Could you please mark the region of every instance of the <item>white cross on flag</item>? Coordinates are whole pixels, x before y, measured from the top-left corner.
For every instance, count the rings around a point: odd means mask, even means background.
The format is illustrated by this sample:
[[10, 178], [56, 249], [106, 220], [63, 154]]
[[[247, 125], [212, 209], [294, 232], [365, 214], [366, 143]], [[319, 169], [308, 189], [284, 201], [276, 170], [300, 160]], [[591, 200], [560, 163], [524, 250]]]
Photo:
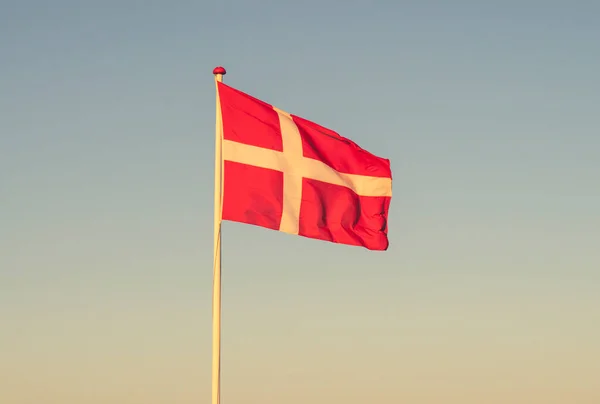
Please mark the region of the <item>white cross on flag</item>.
[[222, 120], [223, 196], [222, 219], [250, 224], [301, 236], [343, 244], [361, 246], [371, 250], [386, 250], [389, 244], [387, 235], [388, 213], [392, 192], [392, 178], [389, 160], [374, 155], [331, 130], [297, 116], [289, 114], [218, 81], [218, 93]]

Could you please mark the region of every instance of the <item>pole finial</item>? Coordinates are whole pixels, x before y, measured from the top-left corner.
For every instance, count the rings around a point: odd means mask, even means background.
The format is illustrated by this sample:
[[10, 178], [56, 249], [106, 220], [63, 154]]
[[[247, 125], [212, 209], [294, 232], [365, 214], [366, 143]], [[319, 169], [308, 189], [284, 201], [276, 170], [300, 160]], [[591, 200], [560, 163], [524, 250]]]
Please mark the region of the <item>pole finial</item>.
[[226, 73], [226, 69], [224, 67], [220, 66], [213, 68], [213, 74], [216, 75], [225, 75]]

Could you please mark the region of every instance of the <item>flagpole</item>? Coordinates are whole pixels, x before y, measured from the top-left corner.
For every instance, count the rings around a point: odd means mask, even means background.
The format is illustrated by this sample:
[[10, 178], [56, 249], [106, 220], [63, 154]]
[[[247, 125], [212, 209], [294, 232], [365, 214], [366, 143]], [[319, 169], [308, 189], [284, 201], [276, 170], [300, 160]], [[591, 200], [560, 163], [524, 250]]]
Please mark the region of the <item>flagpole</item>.
[[212, 404], [220, 404], [220, 373], [221, 339], [221, 226], [222, 204], [222, 170], [223, 166], [222, 159], [222, 127], [221, 108], [219, 98], [218, 85], [217, 83], [221, 82], [227, 71], [222, 67], [217, 67], [212, 71], [215, 77], [216, 93], [216, 116], [215, 139], [215, 166], [214, 219], [214, 265], [213, 272], [212, 335]]

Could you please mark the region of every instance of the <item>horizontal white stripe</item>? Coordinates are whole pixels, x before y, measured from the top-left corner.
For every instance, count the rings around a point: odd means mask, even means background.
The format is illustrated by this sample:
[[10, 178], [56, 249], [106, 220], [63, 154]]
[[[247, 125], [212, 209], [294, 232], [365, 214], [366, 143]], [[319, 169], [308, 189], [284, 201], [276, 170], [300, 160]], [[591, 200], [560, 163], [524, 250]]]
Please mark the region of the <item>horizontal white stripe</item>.
[[387, 178], [340, 173], [320, 161], [305, 157], [300, 162], [287, 159], [285, 153], [277, 151], [244, 144], [228, 140], [223, 140], [223, 158], [226, 160], [282, 172], [350, 188], [360, 196], [392, 197], [392, 180]]

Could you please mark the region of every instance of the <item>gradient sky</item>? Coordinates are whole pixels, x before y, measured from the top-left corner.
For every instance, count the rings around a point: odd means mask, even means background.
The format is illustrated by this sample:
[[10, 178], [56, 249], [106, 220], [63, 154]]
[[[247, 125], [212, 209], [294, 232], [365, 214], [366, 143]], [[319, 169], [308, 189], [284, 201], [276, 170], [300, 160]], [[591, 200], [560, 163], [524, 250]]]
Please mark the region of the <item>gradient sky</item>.
[[226, 66], [225, 82], [285, 110], [332, 128], [374, 153], [391, 159], [395, 192], [390, 209], [390, 249], [383, 253], [326, 243], [234, 223], [223, 224], [223, 403], [549, 404], [600, 403], [600, 3], [589, 1], [373, 1], [316, 1], [0, 0], [0, 402], [8, 404], [120, 404], [205, 403], [210, 401], [214, 99], [213, 66]]

